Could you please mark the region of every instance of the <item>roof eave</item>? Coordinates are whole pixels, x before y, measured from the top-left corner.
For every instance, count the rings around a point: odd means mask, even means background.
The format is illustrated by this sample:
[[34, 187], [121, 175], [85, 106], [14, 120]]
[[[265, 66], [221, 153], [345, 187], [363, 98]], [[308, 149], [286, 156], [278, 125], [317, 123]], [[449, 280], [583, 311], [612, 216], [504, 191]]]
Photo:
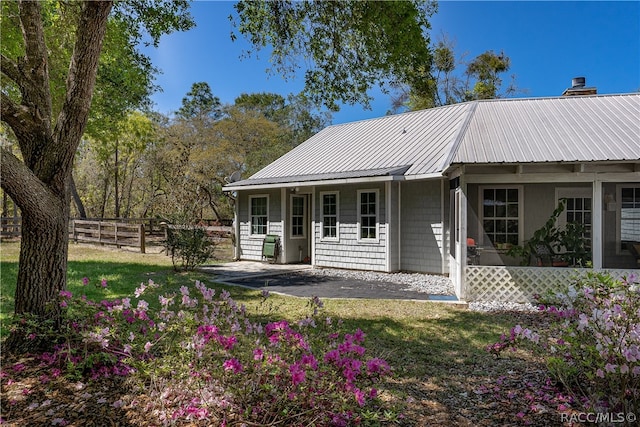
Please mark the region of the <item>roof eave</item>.
[[224, 192], [247, 190], [272, 189], [280, 188], [303, 187], [308, 187], [325, 185], [335, 185], [354, 184], [376, 182], [401, 181], [405, 179], [405, 176], [399, 175], [387, 175], [385, 176], [364, 177], [354, 178], [333, 179], [327, 180], [305, 181], [296, 181], [273, 183], [257, 184], [253, 185], [249, 184], [245, 185], [235, 186], [231, 184], [223, 187]]

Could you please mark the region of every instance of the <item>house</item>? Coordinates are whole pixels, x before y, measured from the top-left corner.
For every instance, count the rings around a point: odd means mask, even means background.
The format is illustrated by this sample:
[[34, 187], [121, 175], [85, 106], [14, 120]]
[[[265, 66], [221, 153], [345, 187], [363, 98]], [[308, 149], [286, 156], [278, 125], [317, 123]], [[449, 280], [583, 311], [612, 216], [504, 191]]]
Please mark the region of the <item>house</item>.
[[298, 263], [309, 259], [312, 266], [392, 272], [407, 271], [450, 275], [458, 297], [469, 301], [482, 299], [524, 301], [582, 271], [574, 268], [524, 265], [508, 250], [515, 245], [523, 245], [550, 217], [560, 200], [566, 200], [566, 208], [558, 219], [559, 227], [571, 222], [580, 222], [594, 269], [608, 269], [618, 274], [639, 273], [639, 265], [629, 247], [640, 242], [640, 93], [613, 95], [579, 95], [547, 98], [482, 100], [331, 126], [329, 126], [249, 178], [228, 184], [224, 189], [236, 195], [236, 258], [246, 260], [262, 260], [265, 236], [278, 236], [277, 263]]

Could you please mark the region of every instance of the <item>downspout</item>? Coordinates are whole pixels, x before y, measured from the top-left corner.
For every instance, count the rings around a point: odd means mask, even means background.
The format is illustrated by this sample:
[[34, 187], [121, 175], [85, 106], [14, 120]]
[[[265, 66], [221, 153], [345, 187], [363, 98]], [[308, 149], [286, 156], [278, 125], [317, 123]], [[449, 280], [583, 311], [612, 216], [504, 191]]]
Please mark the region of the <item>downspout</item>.
[[390, 242], [391, 230], [391, 217], [392, 219], [391, 210], [391, 182], [387, 181], [384, 186], [385, 190], [385, 219], [386, 225], [385, 248], [385, 270], [388, 274], [391, 270], [391, 246]]
[[234, 260], [240, 260], [240, 244], [241, 240], [240, 229], [239, 213], [240, 205], [240, 192], [237, 192], [234, 201], [234, 234], [235, 238], [234, 253]]
[[397, 214], [398, 216], [398, 228], [397, 230], [398, 238], [397, 242], [398, 246], [397, 250], [398, 252], [398, 270], [402, 270], [402, 224], [401, 226], [402, 216], [401, 217], [402, 208], [401, 187], [402, 181], [398, 181], [398, 210]]

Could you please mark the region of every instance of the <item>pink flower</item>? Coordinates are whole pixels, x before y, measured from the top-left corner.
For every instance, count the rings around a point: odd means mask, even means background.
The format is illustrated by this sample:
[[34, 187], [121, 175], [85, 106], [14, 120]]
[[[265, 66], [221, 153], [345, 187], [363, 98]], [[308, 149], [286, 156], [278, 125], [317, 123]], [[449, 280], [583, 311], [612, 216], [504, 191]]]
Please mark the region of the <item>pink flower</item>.
[[149, 342], [147, 342], [144, 346], [144, 352], [146, 353], [150, 352], [149, 351], [153, 345]]
[[305, 371], [301, 368], [299, 364], [296, 363], [289, 366], [289, 370], [292, 378], [292, 382], [294, 386], [296, 386], [301, 383], [305, 381], [306, 375]]
[[354, 394], [357, 402], [360, 407], [364, 406], [365, 402], [365, 397], [364, 393], [360, 390], [356, 388], [354, 391]]
[[241, 364], [237, 359], [233, 358], [232, 359], [228, 359], [223, 362], [223, 367], [225, 371], [231, 371], [235, 374], [240, 372], [244, 369], [243, 368]]
[[107, 286], [107, 281], [104, 277], [101, 281], [101, 286], [104, 288], [108, 287]]
[[257, 349], [254, 349], [253, 354], [254, 360], [259, 361], [259, 360], [263, 360], [264, 356], [263, 350], [259, 348], [255, 348]]
[[366, 361], [367, 370], [369, 374], [379, 373], [383, 374], [387, 373], [390, 369], [389, 365], [385, 360], [378, 358], [374, 358]]
[[61, 290], [59, 294], [59, 296], [63, 297], [64, 298], [70, 298], [72, 297], [72, 293], [70, 291], [66, 290]]
[[84, 286], [88, 285], [89, 281], [89, 278], [88, 277], [83, 277], [82, 280], [83, 287]]

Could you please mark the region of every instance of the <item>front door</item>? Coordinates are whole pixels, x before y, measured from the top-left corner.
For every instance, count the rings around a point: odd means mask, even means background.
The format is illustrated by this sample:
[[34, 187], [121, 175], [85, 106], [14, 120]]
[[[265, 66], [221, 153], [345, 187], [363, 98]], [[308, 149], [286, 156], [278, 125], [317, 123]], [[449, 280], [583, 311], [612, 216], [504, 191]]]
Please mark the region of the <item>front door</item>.
[[309, 245], [310, 239], [310, 229], [309, 194], [292, 194], [290, 198], [290, 212], [288, 232], [289, 235], [287, 261], [289, 263], [304, 262], [309, 257], [310, 253]]

